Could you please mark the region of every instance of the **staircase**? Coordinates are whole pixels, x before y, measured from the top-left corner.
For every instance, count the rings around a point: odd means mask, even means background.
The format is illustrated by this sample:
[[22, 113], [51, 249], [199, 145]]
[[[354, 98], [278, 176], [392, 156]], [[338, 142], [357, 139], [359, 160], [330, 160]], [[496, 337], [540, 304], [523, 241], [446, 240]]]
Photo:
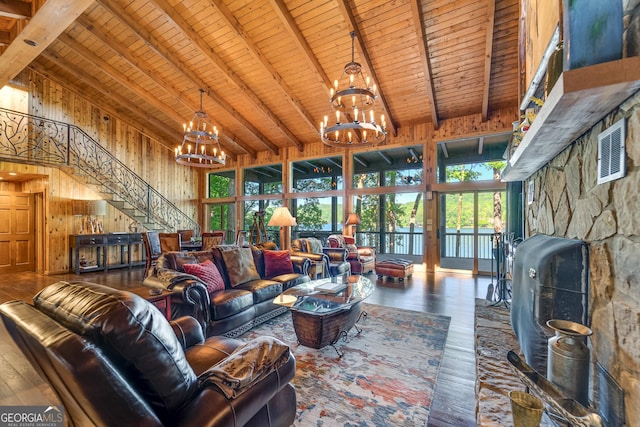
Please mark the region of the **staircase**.
[[192, 229], [199, 235], [199, 225], [167, 199], [80, 128], [70, 124], [0, 108], [0, 160], [12, 162], [51, 166], [59, 168], [78, 181], [92, 188], [101, 195], [104, 200], [148, 230], [174, 231], [180, 229]]

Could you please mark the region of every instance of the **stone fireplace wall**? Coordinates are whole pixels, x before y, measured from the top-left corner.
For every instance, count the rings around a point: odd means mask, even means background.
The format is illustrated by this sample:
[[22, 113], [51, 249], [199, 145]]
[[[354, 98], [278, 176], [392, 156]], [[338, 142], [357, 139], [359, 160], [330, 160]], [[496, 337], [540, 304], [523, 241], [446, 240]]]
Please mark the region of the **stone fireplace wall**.
[[[530, 180], [534, 182], [534, 201], [525, 207], [525, 235], [529, 236], [539, 233], [588, 241], [590, 252], [590, 312], [593, 334], [591, 340], [593, 368], [596, 362], [603, 366], [624, 391], [626, 425], [640, 425], [640, 313], [640, 91], [606, 117], [543, 168], [525, 182], [524, 189], [528, 191]], [[626, 176], [618, 180], [597, 185], [598, 134], [622, 118], [626, 118]], [[591, 383], [595, 388], [595, 379], [592, 374]]]

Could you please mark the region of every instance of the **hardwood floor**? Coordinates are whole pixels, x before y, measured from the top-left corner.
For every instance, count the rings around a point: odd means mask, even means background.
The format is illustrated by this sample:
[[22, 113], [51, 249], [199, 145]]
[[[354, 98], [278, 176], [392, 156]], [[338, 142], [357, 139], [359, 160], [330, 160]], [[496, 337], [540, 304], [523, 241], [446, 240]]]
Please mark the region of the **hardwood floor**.
[[[375, 293], [365, 302], [417, 311], [434, 313], [450, 316], [451, 320], [443, 361], [440, 371], [428, 426], [475, 426], [475, 373], [474, 320], [475, 298], [485, 298], [491, 278], [439, 273], [426, 275], [420, 266], [416, 266], [414, 276], [405, 283], [399, 282], [377, 281], [375, 275], [368, 276], [377, 283]], [[0, 326], [0, 405], [41, 405], [56, 404], [57, 400], [49, 388], [43, 384], [33, 369], [8, 337], [6, 330]], [[123, 289], [140, 285], [144, 268], [111, 270], [107, 273], [87, 273], [80, 276], [73, 274], [48, 276], [32, 273], [7, 274], [0, 277], [0, 303], [15, 299], [31, 300], [32, 296], [47, 285], [60, 280], [78, 281], [83, 280]]]

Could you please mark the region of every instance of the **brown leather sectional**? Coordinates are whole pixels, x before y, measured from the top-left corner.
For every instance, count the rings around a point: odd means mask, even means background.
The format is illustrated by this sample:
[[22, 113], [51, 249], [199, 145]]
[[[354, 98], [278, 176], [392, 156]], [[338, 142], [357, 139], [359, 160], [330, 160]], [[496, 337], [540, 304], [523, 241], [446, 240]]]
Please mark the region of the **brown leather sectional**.
[[[288, 288], [309, 280], [307, 273], [311, 261], [305, 256], [291, 256], [294, 273], [268, 278], [265, 275], [264, 251], [255, 247], [251, 248], [256, 268], [261, 278], [244, 283], [235, 287], [231, 286], [228, 270], [221, 252], [238, 247], [233, 245], [217, 246], [207, 251], [188, 252], [170, 252], [163, 254], [143, 282], [147, 286], [168, 289], [173, 292], [171, 299], [172, 318], [188, 315], [197, 319], [205, 332], [206, 336], [223, 335], [230, 337], [236, 337], [259, 324], [285, 312], [288, 308], [272, 303], [274, 298]], [[205, 284], [184, 272], [183, 265], [189, 263], [199, 263], [210, 259], [219, 270], [225, 282], [225, 289], [208, 294]]]

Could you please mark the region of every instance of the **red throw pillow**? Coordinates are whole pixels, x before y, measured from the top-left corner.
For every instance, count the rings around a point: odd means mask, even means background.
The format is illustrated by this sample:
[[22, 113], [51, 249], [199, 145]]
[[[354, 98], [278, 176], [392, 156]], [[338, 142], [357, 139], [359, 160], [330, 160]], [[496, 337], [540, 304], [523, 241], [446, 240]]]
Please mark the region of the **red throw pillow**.
[[215, 265], [211, 260], [206, 260], [199, 264], [184, 264], [183, 268], [186, 273], [197, 277], [203, 281], [206, 285], [208, 293], [211, 293], [215, 291], [224, 289], [224, 281], [219, 271]]
[[285, 274], [290, 274], [294, 272], [292, 263], [290, 258], [290, 254], [288, 250], [282, 250], [278, 251], [274, 250], [264, 250], [265, 276], [269, 278]]

